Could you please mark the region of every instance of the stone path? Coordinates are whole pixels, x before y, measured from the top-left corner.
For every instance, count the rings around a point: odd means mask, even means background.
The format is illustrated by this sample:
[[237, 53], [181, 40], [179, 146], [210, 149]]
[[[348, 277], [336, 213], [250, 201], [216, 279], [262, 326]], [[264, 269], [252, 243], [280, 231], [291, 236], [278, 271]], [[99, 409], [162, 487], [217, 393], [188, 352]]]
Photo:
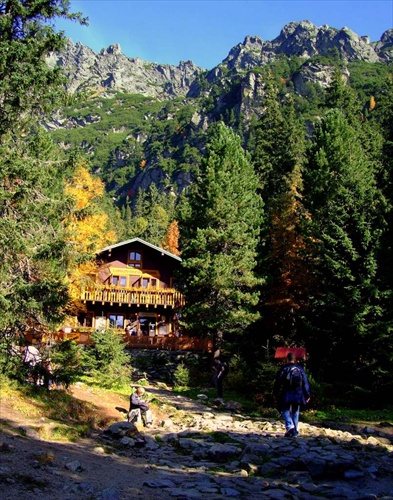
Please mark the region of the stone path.
[[308, 500], [325, 498], [361, 500], [374, 499], [393, 499], [393, 441], [382, 432], [367, 427], [360, 430], [343, 431], [300, 423], [300, 436], [296, 438], [284, 438], [283, 422], [263, 419], [249, 420], [238, 412], [209, 406], [177, 396], [172, 391], [150, 389], [166, 408], [169, 418], [155, 423], [154, 428], [143, 430], [140, 435], [131, 424], [124, 422], [115, 424], [104, 433], [107, 440], [117, 440], [123, 447], [122, 453], [126, 454], [130, 450], [136, 450], [146, 458], [151, 477], [144, 481], [144, 491], [155, 490], [159, 496], [163, 492], [173, 498], [201, 498], [207, 494], [211, 500], [229, 497], [241, 499], [301, 499]]
[[141, 429], [121, 419], [106, 429], [75, 443], [60, 443], [44, 440], [37, 431], [38, 423], [6, 427], [0, 434], [0, 493], [5, 500], [125, 500], [140, 498], [144, 500], [201, 499], [208, 495], [210, 500], [229, 498], [244, 500], [276, 499], [303, 500], [339, 499], [360, 500], [393, 500], [393, 426], [387, 422], [379, 427], [346, 426], [343, 430], [301, 423], [299, 438], [285, 438], [283, 421], [245, 418], [237, 404], [229, 402], [222, 404], [206, 400], [202, 393], [197, 402], [177, 395], [173, 391], [157, 387], [148, 387], [148, 392], [159, 401], [159, 415], [152, 428]]

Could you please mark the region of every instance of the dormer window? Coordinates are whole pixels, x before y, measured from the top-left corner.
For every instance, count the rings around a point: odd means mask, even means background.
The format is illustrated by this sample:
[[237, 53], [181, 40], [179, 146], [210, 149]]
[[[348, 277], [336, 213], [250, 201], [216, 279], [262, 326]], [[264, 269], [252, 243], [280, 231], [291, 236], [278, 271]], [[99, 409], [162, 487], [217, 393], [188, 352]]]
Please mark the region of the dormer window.
[[129, 267], [142, 268], [142, 257], [141, 253], [133, 251], [131, 251], [129, 252], [128, 261], [128, 265]]
[[127, 277], [125, 276], [112, 276], [112, 285], [123, 287], [126, 287], [127, 285]]

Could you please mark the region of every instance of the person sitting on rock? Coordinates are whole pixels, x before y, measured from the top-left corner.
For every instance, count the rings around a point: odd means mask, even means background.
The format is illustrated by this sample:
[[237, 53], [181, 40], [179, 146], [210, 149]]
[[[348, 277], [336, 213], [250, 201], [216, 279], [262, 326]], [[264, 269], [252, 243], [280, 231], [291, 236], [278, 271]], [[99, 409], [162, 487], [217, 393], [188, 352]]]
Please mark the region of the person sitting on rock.
[[142, 421], [145, 427], [151, 427], [153, 419], [152, 417], [152, 413], [146, 400], [143, 399], [143, 395], [145, 394], [145, 390], [143, 387], [139, 387], [130, 395], [130, 412], [133, 410], [138, 409], [140, 410]]

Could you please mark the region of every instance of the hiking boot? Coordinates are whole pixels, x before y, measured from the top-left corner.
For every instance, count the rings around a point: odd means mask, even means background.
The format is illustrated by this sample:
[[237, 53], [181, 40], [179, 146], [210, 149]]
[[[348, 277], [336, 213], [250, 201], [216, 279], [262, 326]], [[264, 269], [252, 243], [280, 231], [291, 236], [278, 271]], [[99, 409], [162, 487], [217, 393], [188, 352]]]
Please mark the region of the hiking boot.
[[294, 429], [296, 428], [292, 428], [286, 432], [284, 436], [287, 437], [293, 437], [295, 432], [298, 432]]

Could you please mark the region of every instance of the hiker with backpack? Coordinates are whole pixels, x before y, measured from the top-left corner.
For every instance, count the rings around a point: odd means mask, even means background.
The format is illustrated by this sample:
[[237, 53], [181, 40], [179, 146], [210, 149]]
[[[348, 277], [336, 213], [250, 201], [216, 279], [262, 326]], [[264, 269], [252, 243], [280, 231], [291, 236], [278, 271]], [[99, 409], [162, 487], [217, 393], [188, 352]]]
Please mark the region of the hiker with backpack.
[[295, 437], [299, 434], [298, 429], [298, 425], [300, 413], [300, 408], [310, 401], [310, 385], [306, 374], [303, 368], [295, 362], [295, 356], [293, 352], [287, 353], [287, 363], [282, 366], [278, 372], [274, 383], [273, 394], [277, 402], [277, 406], [284, 420], [286, 432], [284, 437]]

